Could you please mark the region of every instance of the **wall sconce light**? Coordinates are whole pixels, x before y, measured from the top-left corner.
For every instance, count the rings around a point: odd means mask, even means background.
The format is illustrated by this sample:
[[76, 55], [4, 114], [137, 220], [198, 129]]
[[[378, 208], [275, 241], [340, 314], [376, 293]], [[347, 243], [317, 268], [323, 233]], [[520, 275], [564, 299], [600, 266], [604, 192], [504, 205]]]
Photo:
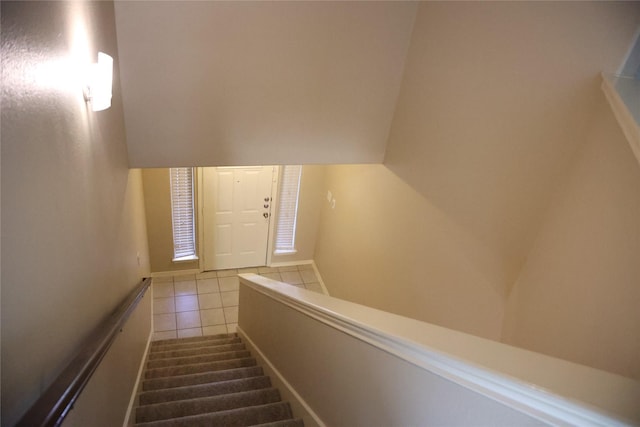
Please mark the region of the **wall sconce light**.
[[107, 109], [111, 106], [112, 90], [113, 64], [113, 58], [102, 52], [98, 52], [98, 62], [90, 65], [88, 68], [87, 82], [84, 91], [85, 100], [91, 103], [92, 111], [99, 111]]

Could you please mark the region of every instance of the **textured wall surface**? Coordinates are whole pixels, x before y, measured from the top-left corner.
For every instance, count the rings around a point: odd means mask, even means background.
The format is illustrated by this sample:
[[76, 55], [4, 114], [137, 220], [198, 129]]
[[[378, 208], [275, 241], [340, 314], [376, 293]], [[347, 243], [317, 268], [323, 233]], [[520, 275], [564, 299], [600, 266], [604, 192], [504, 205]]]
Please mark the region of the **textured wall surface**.
[[[1, 126], [2, 148], [2, 426], [12, 426], [66, 365], [92, 329], [111, 312], [149, 270], [141, 175], [139, 171], [129, 170], [120, 93], [113, 4], [108, 2], [81, 3], [41, 2], [2, 2], [2, 121]], [[93, 112], [84, 101], [79, 71], [87, 63], [96, 61], [98, 49], [115, 58], [113, 106], [105, 111]], [[119, 393], [129, 394], [135, 378], [118, 378]]]

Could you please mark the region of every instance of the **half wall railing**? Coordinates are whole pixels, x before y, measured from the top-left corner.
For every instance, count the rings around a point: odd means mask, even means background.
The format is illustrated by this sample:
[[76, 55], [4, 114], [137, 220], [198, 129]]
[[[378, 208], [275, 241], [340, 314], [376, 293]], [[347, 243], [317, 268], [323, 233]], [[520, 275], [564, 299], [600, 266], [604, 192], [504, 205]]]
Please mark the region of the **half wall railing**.
[[273, 369], [308, 413], [313, 425], [552, 425], [607, 426], [640, 425], [640, 383], [624, 377], [529, 351], [312, 292], [253, 274], [242, 274], [240, 282], [240, 304], [238, 332], [246, 338]]

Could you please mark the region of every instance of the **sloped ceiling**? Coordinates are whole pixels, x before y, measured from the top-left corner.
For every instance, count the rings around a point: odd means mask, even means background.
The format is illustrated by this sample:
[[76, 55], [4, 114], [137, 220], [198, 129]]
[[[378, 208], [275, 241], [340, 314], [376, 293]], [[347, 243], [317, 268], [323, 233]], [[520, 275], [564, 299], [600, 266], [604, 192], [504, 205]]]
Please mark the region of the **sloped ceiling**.
[[382, 162], [417, 7], [411, 2], [115, 2], [121, 78], [130, 163], [132, 167], [155, 167], [201, 165]]

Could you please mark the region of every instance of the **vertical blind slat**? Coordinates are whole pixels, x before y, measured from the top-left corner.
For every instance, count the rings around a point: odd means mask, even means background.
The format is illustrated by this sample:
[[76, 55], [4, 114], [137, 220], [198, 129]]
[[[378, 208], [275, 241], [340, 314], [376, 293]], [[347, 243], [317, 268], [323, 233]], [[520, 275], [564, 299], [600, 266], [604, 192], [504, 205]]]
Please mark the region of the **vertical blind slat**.
[[171, 197], [174, 251], [174, 258], [178, 258], [196, 255], [195, 248], [194, 196], [193, 187], [193, 168], [170, 168]]
[[280, 198], [279, 203], [279, 215], [277, 227], [275, 246], [276, 251], [291, 251], [295, 250], [295, 236], [297, 213], [300, 182], [302, 169], [302, 165], [288, 165], [283, 167]]

